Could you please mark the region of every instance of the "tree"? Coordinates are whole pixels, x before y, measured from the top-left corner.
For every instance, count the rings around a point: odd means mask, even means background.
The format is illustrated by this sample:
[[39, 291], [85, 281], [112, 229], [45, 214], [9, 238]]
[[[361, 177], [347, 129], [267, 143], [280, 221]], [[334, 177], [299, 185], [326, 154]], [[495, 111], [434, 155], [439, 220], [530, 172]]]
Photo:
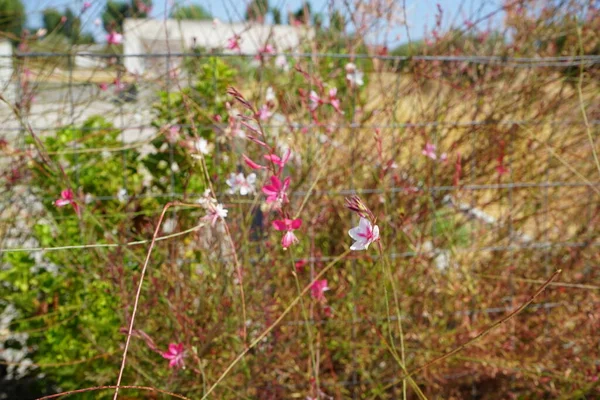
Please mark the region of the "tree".
[[[48, 32], [53, 32], [61, 34], [74, 41], [77, 41], [81, 33], [81, 21], [71, 9], [67, 9], [63, 15], [57, 10], [53, 8], [48, 8], [43, 11], [43, 23]], [[64, 22], [61, 21], [65, 18]]]
[[4, 32], [12, 34], [15, 41], [18, 40], [26, 20], [25, 8], [20, 0], [0, 0], [0, 32]]
[[190, 5], [188, 6], [178, 7], [171, 12], [171, 18], [187, 20], [212, 20], [213, 18], [210, 12], [200, 5]]
[[53, 8], [48, 8], [43, 10], [43, 23], [46, 30], [50, 33], [56, 30], [61, 25], [61, 21], [62, 15], [59, 11]]
[[104, 28], [107, 32], [115, 31], [122, 32], [123, 28], [123, 22], [125, 18], [146, 18], [151, 9], [152, 5], [152, 0], [133, 0], [130, 2], [108, 0], [105, 10], [102, 15], [102, 20]]
[[306, 24], [304, 25], [309, 25], [311, 20], [311, 7], [310, 3], [305, 1], [301, 7], [293, 14], [293, 16], [295, 23]]
[[282, 23], [282, 19], [281, 10], [278, 8], [273, 7], [271, 10], [271, 14], [273, 19], [273, 23], [277, 25], [279, 25]]
[[67, 18], [62, 29], [62, 33], [68, 38], [76, 41], [80, 34], [81, 28], [81, 22], [80, 18], [75, 16], [75, 15], [71, 9], [67, 9], [64, 15]]
[[255, 21], [260, 23], [264, 22], [265, 15], [269, 12], [269, 4], [268, 0], [252, 0], [248, 5], [246, 12], [246, 19], [249, 21]]
[[128, 15], [130, 11], [130, 4], [109, 0], [107, 3], [106, 8], [102, 15], [102, 20], [104, 28], [108, 33], [115, 30], [122, 33], [123, 21]]
[[345, 30], [345, 26], [346, 24], [345, 19], [341, 12], [338, 10], [334, 10], [331, 15], [330, 18], [330, 30], [338, 32], [342, 32]]

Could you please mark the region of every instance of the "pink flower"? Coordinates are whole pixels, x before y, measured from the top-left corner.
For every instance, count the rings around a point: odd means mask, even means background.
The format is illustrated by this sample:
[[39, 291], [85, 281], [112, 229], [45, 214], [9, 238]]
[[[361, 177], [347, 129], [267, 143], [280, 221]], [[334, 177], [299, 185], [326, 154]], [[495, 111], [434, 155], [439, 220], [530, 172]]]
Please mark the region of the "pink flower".
[[437, 147], [429, 142], [427, 142], [422, 152], [422, 154], [434, 160], [438, 159], [435, 153]]
[[293, 232], [301, 227], [302, 223], [301, 219], [296, 219], [292, 220], [285, 218], [287, 219], [273, 221], [273, 226], [276, 230], [281, 231], [286, 231], [286, 232], [282, 239], [282, 246], [285, 251], [288, 248], [293, 244], [297, 243], [299, 241]]
[[350, 248], [352, 250], [364, 250], [368, 249], [369, 245], [375, 241], [379, 240], [379, 229], [377, 225], [373, 226], [371, 222], [367, 219], [361, 217], [358, 226], [351, 229], [348, 232], [351, 238], [355, 241]]
[[216, 223], [219, 218], [226, 218], [228, 214], [228, 210], [224, 208], [223, 204], [215, 204], [210, 201], [207, 205], [207, 215], [201, 219], [210, 221], [212, 227], [214, 227]]
[[174, 368], [180, 368], [184, 366], [184, 352], [185, 354], [183, 343], [176, 344], [174, 343], [170, 343], [167, 351], [161, 353], [162, 357], [169, 360], [169, 367]]
[[123, 38], [122, 34], [118, 33], [117, 32], [113, 30], [106, 36], [107, 41], [109, 45], [116, 45], [121, 43], [123, 39]]
[[62, 191], [61, 190], [61, 194], [60, 198], [55, 201], [55, 205], [58, 207], [63, 207], [67, 205], [72, 205], [74, 209], [78, 216], [80, 216], [80, 208], [78, 204], [74, 199], [74, 195], [72, 190], [70, 189], [66, 189]]
[[234, 50], [241, 51], [240, 44], [240, 38], [238, 35], [234, 35], [234, 36], [228, 39], [227, 43], [226, 48], [230, 50]]
[[106, 91], [108, 88], [108, 84], [106, 83], [100, 83], [98, 86], [101, 91]]
[[274, 154], [264, 155], [265, 159], [272, 162], [276, 165], [277, 165], [281, 168], [283, 168], [288, 161], [291, 155], [291, 151], [289, 148], [281, 158], [278, 156]]
[[66, 16], [62, 16], [60, 20], [60, 22], [64, 24], [65, 23], [67, 22], [67, 18]]
[[114, 83], [115, 87], [115, 91], [119, 92], [125, 88], [125, 84], [119, 79], [115, 79], [113, 83]]
[[497, 165], [496, 170], [499, 176], [501, 176], [508, 173], [509, 171], [509, 169], [505, 167], [503, 163], [501, 161], [498, 166]]
[[312, 89], [309, 95], [309, 99], [310, 103], [309, 104], [309, 108], [311, 111], [315, 111], [321, 103], [322, 102], [318, 94], [313, 90]]
[[324, 279], [322, 280], [318, 280], [314, 282], [311, 286], [311, 295], [315, 300], [320, 301], [326, 301], [324, 294], [324, 292], [330, 289], [327, 285], [327, 281], [328, 280]]
[[83, 4], [81, 12], [83, 13], [88, 9], [91, 7], [91, 2], [87, 1], [86, 0]]
[[262, 121], [268, 120], [272, 115], [272, 114], [268, 106], [268, 105], [265, 104], [259, 109], [258, 114], [258, 118]]
[[445, 152], [440, 155], [440, 161], [441, 161], [445, 163], [447, 162], [448, 158], [447, 152], [446, 154]]
[[262, 54], [273, 54], [275, 53], [275, 49], [274, 48], [271, 44], [268, 44], [261, 49], [258, 51]]
[[169, 143], [173, 144], [177, 142], [180, 136], [180, 126], [176, 125], [171, 125], [165, 134], [166, 139]]
[[337, 97], [337, 88], [334, 87], [329, 90], [329, 101], [333, 108], [339, 113], [343, 113], [341, 110], [341, 103], [339, 99]]
[[289, 186], [290, 182], [290, 176], [284, 179], [283, 184], [277, 176], [271, 176], [271, 185], [267, 185], [263, 186], [262, 191], [267, 197], [266, 202], [269, 203], [275, 202], [280, 204], [289, 202], [286, 192]]

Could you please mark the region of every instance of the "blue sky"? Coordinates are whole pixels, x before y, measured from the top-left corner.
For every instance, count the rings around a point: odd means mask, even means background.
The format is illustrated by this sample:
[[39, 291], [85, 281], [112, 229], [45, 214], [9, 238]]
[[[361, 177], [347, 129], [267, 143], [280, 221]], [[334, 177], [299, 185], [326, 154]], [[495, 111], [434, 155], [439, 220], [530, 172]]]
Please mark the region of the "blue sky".
[[[466, 18], [475, 19], [477, 15], [482, 16], [500, 7], [501, 0], [406, 0], [409, 26], [411, 39], [422, 38], [426, 26], [430, 28], [433, 26], [438, 2], [444, 11], [444, 23], [446, 27], [453, 21], [459, 24]], [[175, 0], [178, 5], [199, 4], [211, 11], [213, 15], [223, 21], [242, 21], [247, 0]], [[23, 0], [28, 14], [28, 26], [36, 28], [42, 26], [42, 12], [45, 8], [53, 7], [63, 11], [69, 6], [77, 14], [81, 9], [84, 0]], [[94, 20], [100, 17], [105, 6], [107, 0], [91, 0], [92, 6], [82, 17], [84, 30], [93, 33], [97, 40], [103, 41], [105, 33], [102, 28], [94, 25]], [[161, 19], [169, 14], [173, 0], [153, 0], [154, 6], [150, 17]], [[293, 11], [297, 10], [303, 2], [302, 0], [269, 0], [270, 6], [278, 6], [286, 15], [288, 10]], [[391, 41], [390, 45], [406, 41], [405, 27], [395, 27], [389, 36]], [[313, 12], [320, 12], [327, 15], [328, 5], [332, 0], [310, 0]], [[339, 0], [333, 0], [333, 4], [344, 4]], [[398, 35], [400, 40], [395, 40]]]

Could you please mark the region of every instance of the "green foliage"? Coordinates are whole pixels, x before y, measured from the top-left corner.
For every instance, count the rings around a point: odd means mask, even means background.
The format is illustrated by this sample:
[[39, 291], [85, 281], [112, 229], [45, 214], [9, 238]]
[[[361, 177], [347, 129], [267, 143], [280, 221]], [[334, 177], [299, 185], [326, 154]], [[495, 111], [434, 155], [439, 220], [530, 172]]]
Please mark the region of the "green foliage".
[[54, 32], [58, 28], [61, 23], [61, 19], [62, 15], [59, 11], [54, 8], [47, 8], [43, 10], [43, 23], [45, 28], [47, 29], [48, 33]]
[[12, 39], [16, 41], [20, 35], [26, 20], [26, 16], [25, 9], [21, 0], [0, 0], [0, 32], [4, 32], [12, 35]]
[[310, 23], [311, 19], [311, 5], [310, 3], [305, 1], [298, 9], [297, 11], [293, 13], [294, 20], [300, 23], [308, 25]]
[[190, 5], [178, 7], [171, 12], [171, 18], [177, 19], [188, 20], [210, 20], [213, 18], [212, 14], [201, 5], [192, 4]]
[[128, 17], [130, 12], [130, 6], [128, 3], [109, 0], [107, 3], [106, 8], [102, 15], [102, 20], [104, 29], [108, 32], [115, 30], [122, 33], [124, 19]]
[[273, 19], [273, 23], [277, 25], [282, 24], [282, 16], [280, 8], [274, 7], [272, 8], [271, 9], [271, 14]]
[[[169, 199], [170, 193], [202, 193], [206, 186], [190, 148], [184, 144], [195, 139], [191, 121], [198, 127], [197, 134], [215, 143], [211, 122], [214, 114], [226, 115], [224, 93], [235, 77], [236, 72], [220, 59], [210, 58], [199, 65], [196, 85], [181, 92], [161, 92], [154, 108], [154, 124], [160, 131], [172, 124], [182, 125], [179, 142], [169, 144], [161, 133], [152, 142], [155, 151], [150, 154], [142, 154], [135, 149], [121, 150], [120, 130], [100, 116], [91, 117], [80, 126], [68, 126], [43, 139], [43, 150], [47, 157], [31, 164], [29, 187], [42, 204], [43, 210], [29, 233], [43, 247], [57, 247], [81, 243], [109, 243], [131, 241], [146, 236], [145, 225], [150, 223], [146, 211], [160, 209]], [[120, 329], [125, 324], [121, 309], [130, 307], [132, 288], [131, 274], [138, 273], [146, 248], [122, 248], [74, 249], [44, 253], [41, 261], [30, 253], [3, 253], [0, 262], [8, 268], [0, 269], [2, 307], [13, 303], [21, 316], [10, 328], [17, 332], [30, 332], [28, 345], [36, 349], [32, 357], [49, 380], [64, 390], [108, 384], [114, 380], [115, 356], [123, 339]], [[63, 189], [71, 187], [82, 210], [80, 219], [71, 207], [56, 207], [54, 201]], [[224, 174], [229, 166], [223, 162], [220, 171], [215, 170], [212, 156], [205, 156], [209, 174]], [[130, 200], [99, 200], [115, 196], [125, 183]], [[165, 259], [167, 249], [155, 249], [155, 260]], [[154, 371], [165, 378], [169, 373], [166, 364], [160, 364], [165, 371]], [[144, 347], [142, 359], [157, 356]], [[189, 216], [192, 225], [198, 222], [198, 214], [180, 214]], [[178, 172], [173, 174], [171, 167], [178, 164]], [[190, 99], [194, 102], [188, 106], [183, 99]], [[27, 143], [34, 146], [36, 141], [30, 138]], [[86, 195], [91, 195], [93, 199], [85, 201]], [[99, 398], [91, 395], [83, 398]]]
[[123, 30], [123, 23], [126, 18], [146, 18], [148, 14], [148, 10], [152, 7], [152, 0], [133, 0], [130, 2], [109, 0], [106, 5], [106, 8], [102, 15], [103, 28], [108, 32], [114, 30], [121, 33]]

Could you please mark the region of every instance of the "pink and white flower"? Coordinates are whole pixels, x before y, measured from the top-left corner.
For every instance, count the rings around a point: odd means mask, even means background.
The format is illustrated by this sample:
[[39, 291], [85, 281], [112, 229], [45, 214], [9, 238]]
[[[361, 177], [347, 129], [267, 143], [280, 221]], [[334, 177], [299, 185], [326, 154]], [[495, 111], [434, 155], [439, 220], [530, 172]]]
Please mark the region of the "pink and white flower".
[[91, 6], [91, 2], [87, 1], [86, 0], [83, 4], [81, 12], [83, 13], [88, 10]]
[[275, 66], [282, 70], [286, 72], [288, 71], [290, 67], [286, 57], [285, 56], [280, 54], [275, 59]]
[[258, 114], [258, 118], [262, 121], [268, 120], [272, 115], [272, 113], [268, 105], [266, 104], [265, 104], [259, 109]]
[[228, 50], [237, 51], [241, 51], [240, 44], [240, 36], [236, 35], [233, 35], [235, 36], [228, 38], [226, 47]]
[[434, 160], [438, 159], [437, 158], [436, 151], [436, 146], [432, 144], [429, 142], [427, 142], [422, 152], [422, 154]]
[[123, 35], [113, 30], [106, 37], [107, 41], [109, 45], [117, 45], [121, 43], [123, 39]]
[[178, 143], [177, 142], [180, 136], [180, 131], [181, 129], [179, 125], [173, 125], [169, 127], [170, 128], [166, 131], [165, 135], [167, 142], [168, 142], [172, 144]]
[[80, 209], [79, 205], [74, 199], [74, 195], [72, 190], [70, 189], [66, 189], [62, 191], [61, 192], [60, 198], [55, 201], [55, 205], [58, 207], [63, 207], [68, 205], [72, 205], [77, 215], [80, 216]]
[[274, 228], [279, 231], [286, 231], [282, 239], [282, 246], [285, 251], [288, 248], [292, 245], [298, 242], [298, 240], [293, 231], [298, 229], [302, 226], [302, 222], [300, 218], [292, 220], [286, 218], [282, 220], [276, 220], [272, 223]]
[[332, 107], [339, 113], [343, 113], [341, 110], [341, 103], [339, 99], [337, 97], [337, 88], [334, 87], [329, 90], [329, 101]]
[[379, 228], [377, 225], [373, 225], [368, 219], [361, 217], [358, 226], [351, 229], [348, 232], [351, 238], [355, 241], [350, 248], [352, 250], [364, 250], [368, 249], [369, 245], [375, 241], [379, 240]]
[[176, 344], [174, 343], [170, 343], [167, 351], [161, 353], [162, 357], [169, 360], [169, 368], [180, 368], [184, 367], [184, 360], [185, 352], [183, 343]]
[[311, 296], [316, 300], [322, 302], [326, 301], [325, 297], [324, 292], [330, 290], [326, 279], [322, 279], [324, 280], [316, 280], [311, 286]]
[[281, 204], [289, 202], [288, 197], [286, 192], [289, 187], [290, 183], [290, 177], [286, 177], [283, 182], [276, 176], [270, 177], [271, 183], [270, 185], [264, 185], [262, 189], [263, 193], [267, 196], [266, 203], [276, 203], [280, 206]]
[[208, 202], [206, 205], [207, 215], [203, 216], [203, 220], [210, 221], [212, 227], [214, 227], [217, 221], [221, 218], [223, 219], [227, 217], [228, 213], [228, 210], [224, 208], [224, 207], [221, 203], [216, 204], [213, 202]]
[[237, 174], [231, 172], [229, 179], [225, 180], [230, 189], [228, 190], [229, 194], [234, 194], [239, 192], [240, 195], [244, 196], [255, 192], [256, 173], [250, 173], [246, 178], [242, 172]]
[[317, 93], [313, 90], [312, 89], [309, 95], [309, 108], [311, 111], [315, 111], [322, 102], [322, 101]]

